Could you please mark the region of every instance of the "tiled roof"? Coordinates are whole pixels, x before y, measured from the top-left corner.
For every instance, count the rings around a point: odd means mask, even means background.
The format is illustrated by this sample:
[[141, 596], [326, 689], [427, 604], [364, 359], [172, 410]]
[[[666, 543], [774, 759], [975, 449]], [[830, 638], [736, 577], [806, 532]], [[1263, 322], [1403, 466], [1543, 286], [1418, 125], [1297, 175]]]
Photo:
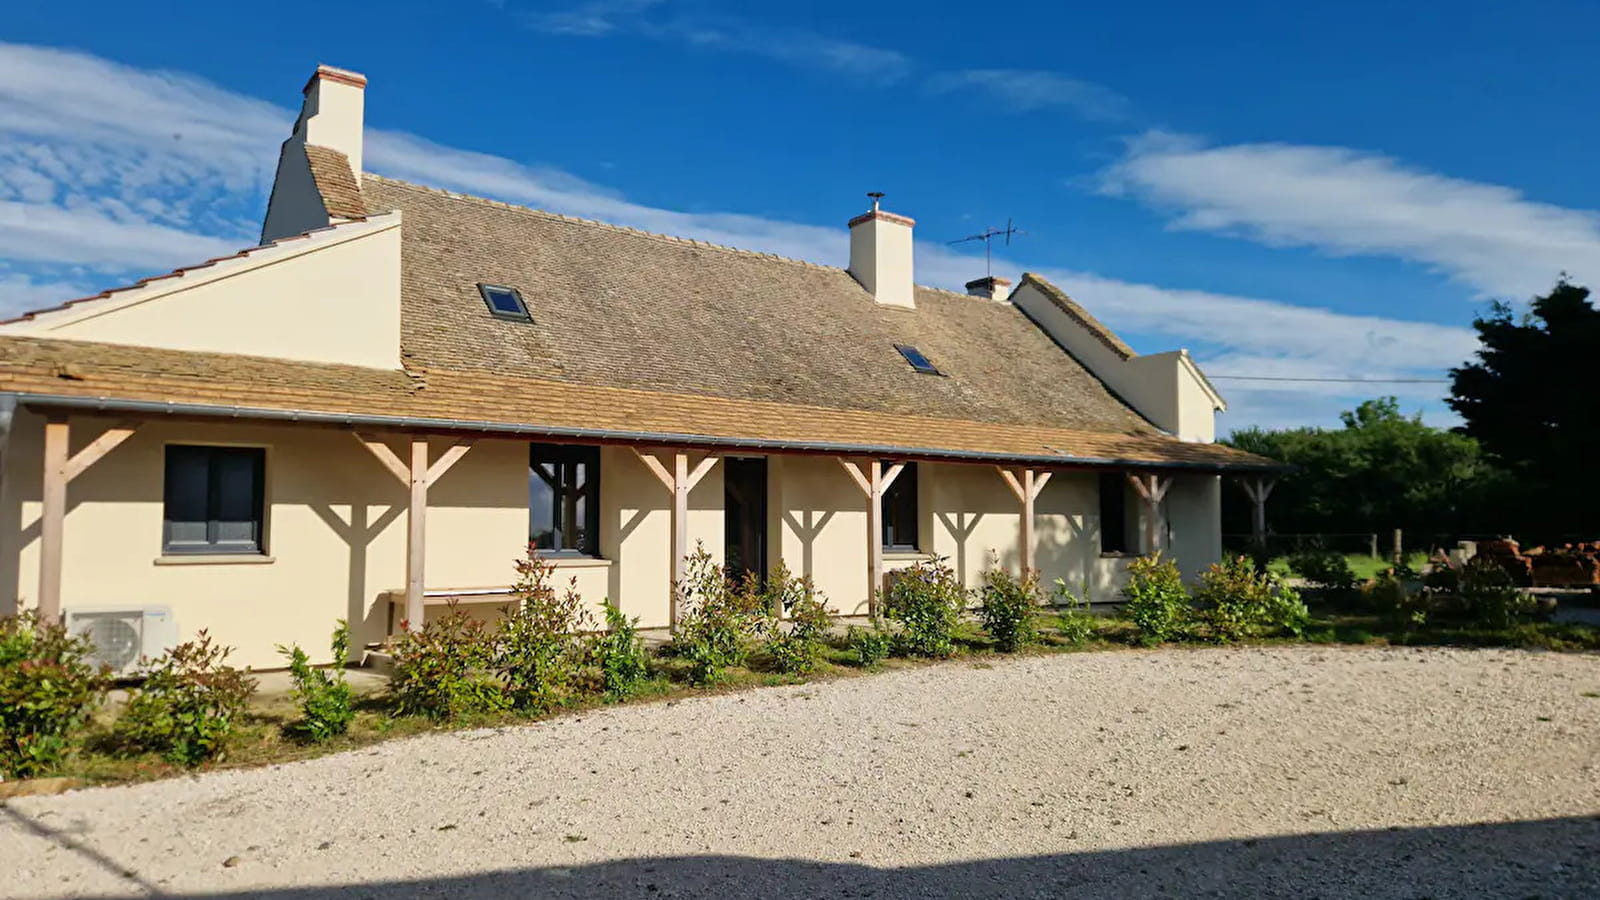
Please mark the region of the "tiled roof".
[[1022, 286], [1031, 285], [1037, 288], [1060, 310], [1088, 331], [1121, 359], [1126, 360], [1138, 355], [1126, 343], [1109, 328], [1100, 322], [1084, 308], [1059, 288], [1041, 276], [1034, 273], [1023, 273]]
[[304, 148], [312, 176], [322, 197], [325, 210], [331, 216], [344, 219], [358, 219], [366, 217], [367, 211], [360, 187], [345, 153], [326, 147], [307, 144]]
[[[1150, 435], [1157, 430], [1112, 395], [1102, 383], [1011, 304], [919, 286], [914, 310], [881, 306], [844, 270], [582, 220], [365, 175], [362, 187], [370, 211], [402, 210], [404, 216], [402, 354], [407, 365], [431, 369], [476, 370], [577, 385], [603, 386], [909, 416]], [[522, 292], [534, 323], [493, 318], [476, 289], [479, 282], [511, 286]], [[896, 343], [916, 346], [946, 377], [917, 374], [895, 350]]]
[[988, 457], [1106, 460], [1225, 469], [1272, 466], [1267, 460], [1220, 445], [1182, 442], [1146, 431], [1127, 433], [943, 418], [923, 413], [897, 413], [572, 383], [482, 370], [430, 369], [407, 372], [252, 357], [0, 335], [0, 392], [179, 405], [170, 412], [184, 414], [183, 405], [221, 407], [241, 415], [301, 412], [380, 419], [426, 419], [438, 430], [474, 431], [493, 426], [597, 435], [601, 439], [660, 434], [662, 443], [714, 445], [741, 441], [826, 447], [905, 448], [908, 457], [969, 454]]

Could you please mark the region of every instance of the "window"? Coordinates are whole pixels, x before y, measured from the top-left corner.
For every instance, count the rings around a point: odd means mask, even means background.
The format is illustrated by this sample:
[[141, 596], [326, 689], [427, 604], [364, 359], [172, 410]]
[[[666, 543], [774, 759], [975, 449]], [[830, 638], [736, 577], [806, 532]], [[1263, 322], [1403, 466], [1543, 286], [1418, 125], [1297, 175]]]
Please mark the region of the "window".
[[499, 318], [526, 321], [531, 321], [531, 317], [519, 292], [515, 288], [484, 284], [479, 284], [480, 293], [492, 314]]
[[[885, 493], [883, 499], [883, 545], [888, 550], [919, 551], [919, 529], [917, 468], [915, 463], [907, 463]], [[884, 462], [885, 470], [891, 463]]]
[[1118, 472], [1101, 473], [1099, 480], [1100, 538], [1101, 553], [1126, 553], [1130, 551], [1129, 526], [1127, 503], [1127, 486], [1123, 474]]
[[896, 344], [896, 348], [917, 373], [936, 375], [942, 374], [922, 352], [913, 346]]
[[261, 448], [168, 445], [165, 460], [163, 549], [164, 554], [257, 553], [263, 552], [263, 480], [265, 451]]
[[529, 540], [536, 548], [549, 554], [582, 555], [598, 556], [599, 449], [594, 447], [542, 445], [534, 444], [530, 449], [529, 503], [530, 515]]

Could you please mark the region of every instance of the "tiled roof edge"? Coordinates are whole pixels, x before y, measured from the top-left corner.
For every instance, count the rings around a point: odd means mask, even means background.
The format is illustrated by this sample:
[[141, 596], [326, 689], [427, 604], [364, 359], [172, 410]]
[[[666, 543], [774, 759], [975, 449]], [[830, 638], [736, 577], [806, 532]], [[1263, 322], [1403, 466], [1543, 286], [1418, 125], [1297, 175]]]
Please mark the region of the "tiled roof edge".
[[1019, 287], [1032, 284], [1048, 297], [1054, 304], [1088, 331], [1098, 340], [1124, 361], [1139, 355], [1108, 327], [1101, 323], [1081, 305], [1059, 288], [1040, 275], [1030, 272], [1024, 272]]

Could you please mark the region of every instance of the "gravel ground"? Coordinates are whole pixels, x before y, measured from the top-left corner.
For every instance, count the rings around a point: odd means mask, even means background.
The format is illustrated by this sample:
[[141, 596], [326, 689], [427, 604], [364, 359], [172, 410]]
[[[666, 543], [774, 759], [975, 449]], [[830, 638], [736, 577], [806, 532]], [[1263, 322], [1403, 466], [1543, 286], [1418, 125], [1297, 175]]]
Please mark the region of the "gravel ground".
[[290, 898], [707, 896], [772, 898], [814, 896], [1600, 896], [1600, 696], [1600, 657], [1500, 651], [1303, 648], [1083, 653], [989, 664], [951, 663], [870, 677], [617, 709], [525, 727], [426, 736], [303, 763], [9, 801], [0, 811], [0, 897], [189, 895]]

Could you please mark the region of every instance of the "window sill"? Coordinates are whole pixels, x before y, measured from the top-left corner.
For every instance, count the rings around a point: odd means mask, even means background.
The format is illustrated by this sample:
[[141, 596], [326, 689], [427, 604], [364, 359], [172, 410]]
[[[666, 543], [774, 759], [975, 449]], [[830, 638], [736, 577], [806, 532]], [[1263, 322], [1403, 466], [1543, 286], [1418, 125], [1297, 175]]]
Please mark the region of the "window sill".
[[1131, 551], [1115, 551], [1113, 552], [1101, 552], [1098, 558], [1105, 559], [1133, 559], [1142, 555]]
[[270, 564], [275, 562], [275, 557], [262, 554], [219, 554], [187, 554], [165, 555], [155, 558], [154, 564], [159, 566], [174, 565], [237, 565]]
[[885, 562], [906, 561], [929, 561], [933, 559], [933, 553], [912, 549], [889, 549], [885, 548], [883, 555]]
[[541, 561], [557, 569], [578, 568], [605, 568], [613, 565], [613, 560], [599, 557], [577, 556], [552, 556], [548, 557], [541, 557]]

